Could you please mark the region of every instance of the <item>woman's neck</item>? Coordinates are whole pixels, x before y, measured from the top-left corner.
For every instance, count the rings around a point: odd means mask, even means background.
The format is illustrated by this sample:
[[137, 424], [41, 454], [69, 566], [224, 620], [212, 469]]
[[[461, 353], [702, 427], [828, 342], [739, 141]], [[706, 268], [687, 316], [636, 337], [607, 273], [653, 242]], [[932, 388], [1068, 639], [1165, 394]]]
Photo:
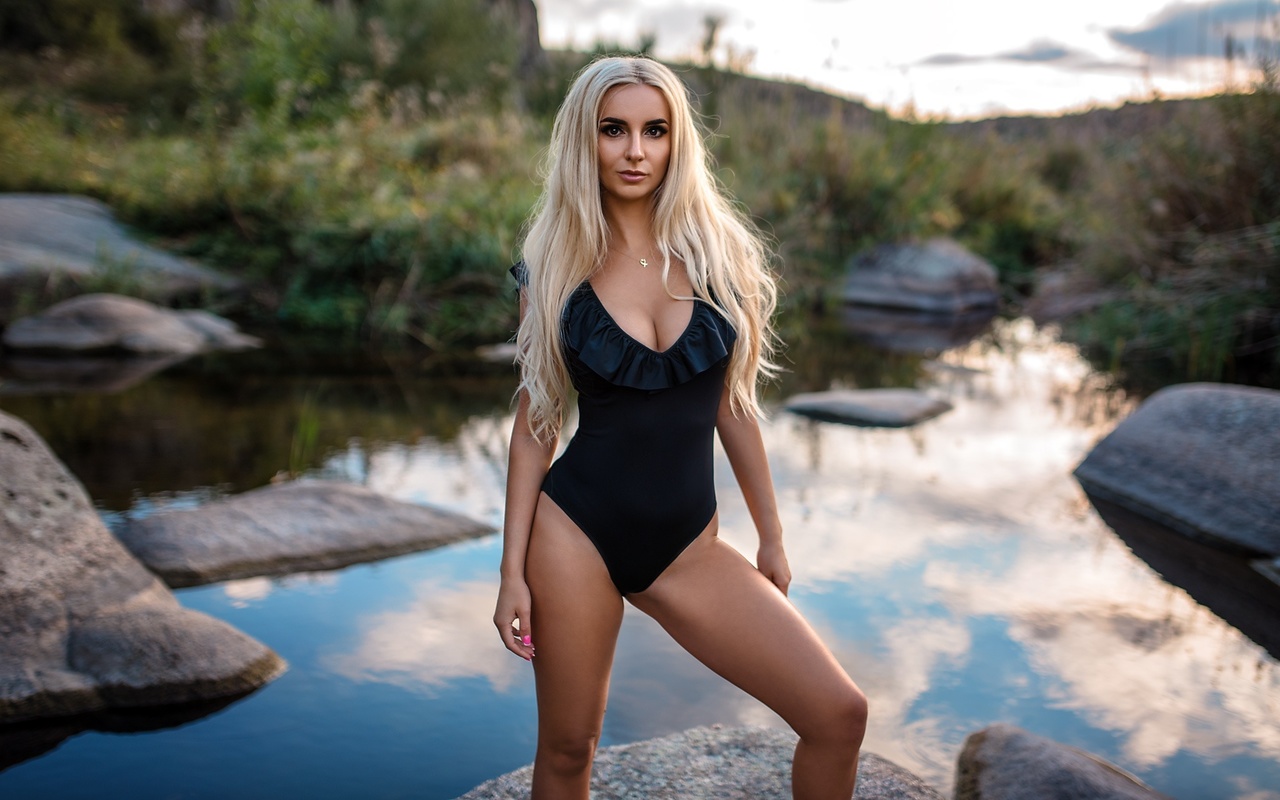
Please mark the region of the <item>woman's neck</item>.
[[654, 243], [652, 220], [652, 204], [648, 202], [625, 203], [605, 203], [603, 210], [610, 237], [610, 245], [631, 252], [638, 252], [651, 249]]

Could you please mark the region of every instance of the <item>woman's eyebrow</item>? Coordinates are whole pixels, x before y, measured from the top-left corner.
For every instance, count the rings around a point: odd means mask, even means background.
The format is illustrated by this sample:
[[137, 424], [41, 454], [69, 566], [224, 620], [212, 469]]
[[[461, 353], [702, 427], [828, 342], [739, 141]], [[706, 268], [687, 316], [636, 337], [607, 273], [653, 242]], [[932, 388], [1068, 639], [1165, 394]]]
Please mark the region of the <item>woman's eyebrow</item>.
[[[601, 120], [601, 124], [610, 123], [624, 126], [628, 124], [626, 121], [618, 118], [610, 117], [606, 117]], [[664, 118], [657, 118], [644, 123], [642, 127], [646, 127], [656, 125], [669, 125], [669, 122]]]

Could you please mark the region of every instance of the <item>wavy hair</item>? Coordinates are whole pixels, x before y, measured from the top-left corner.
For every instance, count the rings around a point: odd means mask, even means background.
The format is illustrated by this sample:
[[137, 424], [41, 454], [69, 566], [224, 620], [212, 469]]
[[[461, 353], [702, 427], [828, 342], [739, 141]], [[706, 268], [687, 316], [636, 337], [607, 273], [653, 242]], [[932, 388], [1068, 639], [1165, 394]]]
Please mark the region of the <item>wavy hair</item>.
[[530, 429], [535, 438], [545, 443], [559, 434], [571, 385], [562, 350], [562, 313], [572, 293], [601, 267], [608, 251], [609, 231], [602, 208], [597, 149], [599, 117], [607, 92], [618, 85], [636, 84], [652, 86], [662, 93], [670, 110], [671, 153], [667, 172], [655, 195], [652, 229], [662, 258], [662, 281], [666, 287], [673, 256], [683, 262], [695, 296], [691, 299], [712, 304], [738, 333], [727, 373], [733, 414], [761, 414], [756, 386], [761, 378], [776, 375], [775, 338], [770, 322], [777, 302], [776, 284], [767, 266], [771, 255], [760, 232], [733, 203], [712, 172], [711, 161], [683, 83], [666, 65], [644, 57], [612, 57], [595, 60], [579, 73], [557, 113], [543, 171], [544, 189], [530, 217], [521, 249], [527, 272], [524, 315], [517, 333], [517, 359], [521, 374], [520, 388], [527, 393]]

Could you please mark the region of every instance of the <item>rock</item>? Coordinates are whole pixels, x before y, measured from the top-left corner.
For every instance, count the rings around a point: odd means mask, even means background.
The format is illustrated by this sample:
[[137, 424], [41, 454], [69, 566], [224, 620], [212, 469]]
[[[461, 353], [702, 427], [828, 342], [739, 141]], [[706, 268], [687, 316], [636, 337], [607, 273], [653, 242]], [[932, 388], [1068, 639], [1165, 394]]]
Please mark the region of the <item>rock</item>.
[[48, 281], [51, 276], [61, 273], [80, 278], [108, 274], [135, 282], [152, 294], [163, 297], [236, 289], [240, 283], [190, 260], [175, 256], [134, 240], [123, 226], [116, 222], [107, 206], [90, 198], [70, 195], [0, 194], [0, 287]]
[[396, 501], [354, 484], [317, 480], [270, 486], [216, 501], [194, 509], [166, 511], [129, 521], [118, 534], [127, 548], [171, 586], [180, 587], [255, 576], [330, 569], [428, 549], [494, 532], [490, 526], [450, 512]]
[[[790, 771], [796, 736], [788, 731], [766, 728], [713, 726], [688, 730], [662, 738], [603, 748], [596, 755], [590, 789], [593, 800], [618, 800], [638, 798], [652, 800], [791, 800]], [[864, 753], [860, 761], [860, 772], [855, 798], [862, 800], [943, 800], [939, 793], [910, 772], [873, 754]], [[532, 766], [527, 766], [479, 785], [457, 800], [521, 800], [529, 797]]]
[[1052, 741], [1010, 725], [998, 724], [969, 735], [958, 758], [955, 800], [1156, 800], [1167, 797], [1158, 793], [1117, 767], [1087, 752]]
[[1072, 318], [1092, 311], [1123, 296], [1120, 291], [1104, 287], [1097, 277], [1078, 269], [1068, 267], [1045, 271], [1037, 277], [1033, 294], [1026, 304], [1025, 312], [1039, 326]]
[[1073, 473], [1087, 492], [1149, 517], [1182, 534], [1242, 556], [1280, 556], [1280, 390], [1211, 384], [1185, 384], [1165, 388], [1154, 394], [1094, 448]]
[[788, 399], [783, 406], [787, 411], [825, 421], [870, 427], [907, 427], [935, 417], [951, 409], [952, 405], [945, 401], [932, 398], [918, 391], [910, 389], [870, 389], [866, 390], [837, 390], [796, 395]]
[[233, 323], [202, 310], [174, 311], [135, 298], [106, 294], [92, 294], [78, 296], [54, 305], [38, 315], [15, 321], [5, 332], [3, 340], [8, 349], [32, 353], [54, 353], [95, 354], [114, 353], [144, 355], [176, 354], [189, 355], [220, 349], [241, 349], [260, 346], [259, 340], [238, 332]]
[[937, 238], [918, 244], [882, 245], [853, 259], [841, 294], [845, 302], [859, 305], [882, 306], [932, 312], [957, 313], [976, 308], [995, 308], [999, 302], [998, 276], [994, 267], [952, 240]]
[[79, 483], [53, 455], [37, 434], [22, 421], [0, 412], [0, 485], [4, 494], [0, 510], [0, 722], [80, 714], [110, 707], [140, 707], [232, 697], [255, 689], [283, 672], [284, 663], [274, 652], [221, 621], [187, 609], [108, 532]]
[[995, 307], [982, 308], [962, 313], [942, 313], [872, 307], [859, 305], [847, 305], [839, 312], [843, 327], [860, 339], [881, 350], [904, 353], [937, 353], [966, 344], [989, 330], [996, 315]]
[[549, 66], [549, 59], [541, 43], [537, 6], [533, 0], [489, 0], [490, 7], [495, 11], [506, 16], [507, 23], [515, 30], [518, 50], [517, 73], [522, 79], [528, 79], [534, 73], [543, 74]]

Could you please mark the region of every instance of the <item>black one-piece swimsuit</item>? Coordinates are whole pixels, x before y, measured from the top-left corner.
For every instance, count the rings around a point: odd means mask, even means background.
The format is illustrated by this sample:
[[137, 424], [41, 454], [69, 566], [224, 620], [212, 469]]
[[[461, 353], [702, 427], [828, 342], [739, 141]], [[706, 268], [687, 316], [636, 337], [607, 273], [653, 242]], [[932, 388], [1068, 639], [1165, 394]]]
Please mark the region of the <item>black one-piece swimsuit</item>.
[[[541, 488], [595, 545], [616, 587], [623, 595], [645, 590], [709, 524], [716, 511], [713, 470], [714, 431], [730, 353], [737, 336], [734, 329], [710, 304], [696, 300], [688, 327], [668, 349], [658, 352], [636, 341], [615, 323], [587, 281], [570, 296], [563, 313], [563, 343], [568, 371], [578, 395], [579, 427], [565, 450], [546, 475]], [[523, 262], [510, 270], [523, 286], [526, 278]]]

